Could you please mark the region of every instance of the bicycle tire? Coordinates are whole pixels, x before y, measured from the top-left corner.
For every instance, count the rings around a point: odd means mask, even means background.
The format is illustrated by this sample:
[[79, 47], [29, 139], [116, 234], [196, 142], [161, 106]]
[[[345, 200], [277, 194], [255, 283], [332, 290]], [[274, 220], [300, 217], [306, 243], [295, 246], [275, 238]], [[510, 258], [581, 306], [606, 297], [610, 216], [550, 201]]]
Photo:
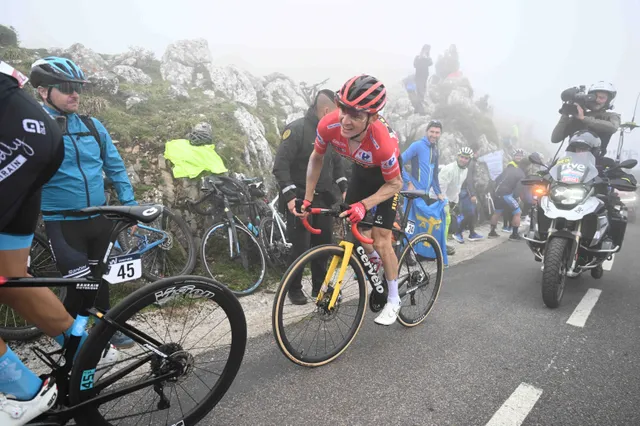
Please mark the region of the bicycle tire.
[[399, 259], [399, 271], [401, 270], [403, 262], [408, 259], [412, 251], [412, 246], [428, 242], [432, 247], [436, 256], [435, 262], [437, 267], [436, 275], [434, 283], [435, 290], [428, 302], [424, 310], [414, 319], [409, 318], [406, 314], [406, 305], [402, 305], [398, 315], [398, 320], [404, 327], [413, 327], [418, 325], [424, 321], [431, 311], [436, 301], [439, 294], [443, 277], [444, 266], [442, 250], [437, 241], [432, 235], [424, 233], [415, 236], [406, 244]]
[[[168, 208], [164, 206], [161, 218], [159, 219], [161, 224], [173, 221], [184, 235], [187, 247], [187, 259], [183, 268], [169, 276], [179, 276], [191, 274], [195, 268], [197, 257], [195, 241], [189, 227], [182, 217], [174, 213]], [[141, 255], [143, 267], [142, 275], [147, 281], [154, 282], [166, 278], [159, 273], [157, 274], [150, 270], [153, 265], [149, 265], [150, 259], [158, 253], [165, 258], [167, 251], [159, 245]], [[125, 236], [128, 230], [124, 230], [118, 237], [118, 242], [125, 252], [131, 249], [131, 245], [129, 242], [129, 237]], [[153, 223], [148, 225], [152, 227]]]
[[[252, 293], [261, 285], [265, 278], [266, 274], [266, 257], [265, 252], [262, 246], [255, 237], [253, 233], [239, 224], [235, 224], [236, 234], [248, 236], [256, 253], [259, 253], [260, 265], [260, 272], [256, 281], [250, 284], [250, 286], [241, 290], [234, 289], [235, 283], [227, 277], [216, 277], [216, 272], [209, 264], [206, 253], [207, 248], [207, 244], [211, 239], [213, 233], [223, 227], [229, 227], [229, 222], [219, 222], [212, 225], [205, 233], [202, 239], [200, 254], [205, 268], [210, 277], [223, 283], [237, 296], [244, 296]], [[240, 248], [251, 254], [250, 247], [248, 252], [245, 247]], [[240, 281], [244, 278], [240, 276]]]
[[324, 357], [314, 360], [302, 356], [298, 351], [294, 350], [286, 335], [283, 331], [284, 323], [282, 311], [287, 298], [288, 290], [291, 284], [292, 277], [303, 271], [306, 264], [319, 257], [326, 256], [344, 256], [344, 248], [337, 245], [322, 245], [311, 249], [301, 255], [286, 271], [276, 291], [272, 314], [272, 329], [277, 344], [282, 353], [291, 361], [296, 364], [307, 367], [318, 367], [328, 364], [340, 356], [354, 340], [362, 325], [368, 304], [369, 293], [364, 272], [354, 253], [349, 260], [349, 265], [354, 269], [361, 297], [354, 321], [355, 326], [350, 329], [346, 339], [333, 351]]
[[[35, 232], [30, 254], [32, 259], [28, 272], [35, 277], [62, 277], [57, 269], [52, 251], [45, 236], [38, 232]], [[44, 333], [35, 326], [26, 324], [28, 325], [14, 327], [0, 326], [0, 337], [5, 340], [10, 341], [25, 341], [32, 340], [39, 337]], [[51, 260], [53, 269], [42, 270], [42, 271], [33, 268], [33, 262], [39, 257], [34, 255], [37, 248], [42, 249], [41, 253], [46, 253]], [[54, 287], [50, 289], [55, 293], [62, 302], [66, 296], [67, 287]], [[1, 309], [7, 309], [7, 316], [10, 310], [13, 311], [9, 306], [5, 305]]]
[[[221, 307], [229, 319], [231, 326], [231, 336], [232, 342], [224, 369], [210, 394], [177, 424], [193, 425], [197, 423], [213, 409], [226, 393], [234, 380], [241, 366], [245, 352], [247, 340], [246, 318], [241, 305], [236, 297], [223, 285], [210, 278], [195, 276], [178, 276], [164, 279], [143, 287], [130, 294], [107, 313], [106, 317], [121, 325], [146, 307], [157, 301], [157, 295], [170, 290], [179, 291], [183, 286], [206, 292], [211, 292], [214, 296], [208, 297]], [[81, 390], [84, 371], [94, 369], [104, 349], [115, 332], [105, 321], [100, 321], [89, 335], [79, 352], [73, 366], [69, 381], [69, 401], [72, 406], [82, 403], [91, 397], [88, 393]], [[78, 425], [95, 426], [110, 426], [96, 407], [88, 406], [79, 413], [75, 419]]]

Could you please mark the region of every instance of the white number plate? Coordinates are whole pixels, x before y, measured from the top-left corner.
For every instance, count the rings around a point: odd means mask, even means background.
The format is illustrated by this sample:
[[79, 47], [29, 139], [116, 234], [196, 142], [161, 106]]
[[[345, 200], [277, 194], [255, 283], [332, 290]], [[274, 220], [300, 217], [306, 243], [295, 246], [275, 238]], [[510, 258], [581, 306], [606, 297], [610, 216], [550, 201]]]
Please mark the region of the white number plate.
[[108, 258], [109, 269], [103, 277], [110, 285], [133, 280], [140, 278], [142, 275], [142, 266], [140, 256], [139, 254], [131, 254]]
[[408, 221], [405, 231], [408, 234], [413, 234], [415, 231], [415, 223], [412, 221]]
[[603, 270], [606, 271], [611, 271], [615, 258], [615, 254], [613, 254], [611, 260], [605, 260], [602, 264]]

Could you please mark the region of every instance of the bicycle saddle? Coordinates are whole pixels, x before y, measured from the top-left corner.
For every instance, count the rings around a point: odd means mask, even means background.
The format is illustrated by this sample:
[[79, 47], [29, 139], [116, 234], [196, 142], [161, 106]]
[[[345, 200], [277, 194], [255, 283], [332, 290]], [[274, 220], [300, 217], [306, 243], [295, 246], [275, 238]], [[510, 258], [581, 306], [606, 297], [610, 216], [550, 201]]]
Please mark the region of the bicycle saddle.
[[95, 214], [102, 214], [109, 218], [113, 218], [114, 215], [134, 220], [138, 222], [149, 223], [156, 219], [163, 212], [163, 205], [143, 205], [141, 206], [109, 206], [89, 207], [76, 211], [80, 214], [92, 215]]
[[403, 190], [405, 191], [400, 191], [400, 194], [406, 198], [412, 199], [422, 197], [428, 196], [428, 192], [424, 190]]

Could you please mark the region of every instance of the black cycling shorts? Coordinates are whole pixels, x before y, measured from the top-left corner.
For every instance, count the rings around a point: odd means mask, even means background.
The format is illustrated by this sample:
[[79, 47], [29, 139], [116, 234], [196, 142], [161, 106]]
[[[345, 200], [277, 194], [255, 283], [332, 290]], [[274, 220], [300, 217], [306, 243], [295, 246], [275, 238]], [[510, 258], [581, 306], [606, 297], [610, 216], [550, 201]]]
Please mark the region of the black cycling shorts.
[[41, 188], [57, 171], [64, 158], [64, 145], [60, 128], [57, 124], [34, 99], [18, 87], [16, 81], [4, 74], [0, 74], [0, 250], [14, 250], [30, 247], [40, 211]]
[[[354, 163], [352, 167], [352, 172], [345, 199], [345, 203], [349, 205], [363, 200], [376, 193], [386, 182], [383, 176], [380, 168], [365, 168]], [[373, 226], [386, 229], [392, 229], [396, 214], [399, 195], [398, 193], [376, 206], [373, 215], [370, 210], [368, 216], [365, 220], [373, 222]]]

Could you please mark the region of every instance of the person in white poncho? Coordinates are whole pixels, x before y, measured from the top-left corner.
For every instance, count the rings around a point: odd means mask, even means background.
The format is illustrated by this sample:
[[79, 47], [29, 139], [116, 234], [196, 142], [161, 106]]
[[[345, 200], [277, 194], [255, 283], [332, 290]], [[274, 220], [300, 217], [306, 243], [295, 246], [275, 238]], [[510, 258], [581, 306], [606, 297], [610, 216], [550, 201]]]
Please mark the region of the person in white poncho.
[[[469, 147], [461, 147], [457, 154], [456, 161], [446, 165], [439, 171], [439, 178], [441, 191], [448, 203], [445, 208], [446, 214], [446, 235], [449, 235], [449, 229], [451, 222], [451, 212], [455, 207], [459, 200], [459, 195], [463, 184], [467, 176], [468, 171], [467, 168], [469, 163], [473, 156], [473, 150]], [[454, 232], [456, 231], [457, 227], [454, 227]]]

